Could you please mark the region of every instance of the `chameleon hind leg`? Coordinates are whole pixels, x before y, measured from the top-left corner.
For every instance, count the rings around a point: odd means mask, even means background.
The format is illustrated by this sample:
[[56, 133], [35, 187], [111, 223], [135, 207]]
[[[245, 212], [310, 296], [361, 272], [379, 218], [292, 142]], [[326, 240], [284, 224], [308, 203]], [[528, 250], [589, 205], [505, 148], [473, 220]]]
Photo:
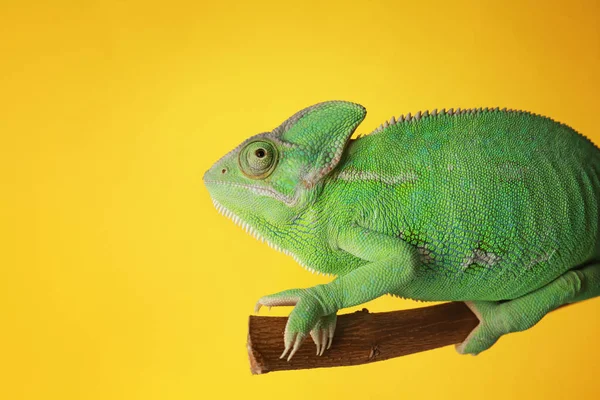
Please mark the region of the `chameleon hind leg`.
[[565, 304], [572, 303], [591, 298], [600, 295], [600, 264], [596, 263], [577, 269], [568, 271], [553, 281], [535, 291], [518, 298], [504, 302], [480, 301], [466, 302], [467, 306], [474, 312], [480, 321], [479, 325], [471, 332], [464, 342], [456, 346], [457, 351], [462, 354], [471, 354], [475, 355], [489, 348], [504, 334], [526, 330], [536, 324], [549, 312]]

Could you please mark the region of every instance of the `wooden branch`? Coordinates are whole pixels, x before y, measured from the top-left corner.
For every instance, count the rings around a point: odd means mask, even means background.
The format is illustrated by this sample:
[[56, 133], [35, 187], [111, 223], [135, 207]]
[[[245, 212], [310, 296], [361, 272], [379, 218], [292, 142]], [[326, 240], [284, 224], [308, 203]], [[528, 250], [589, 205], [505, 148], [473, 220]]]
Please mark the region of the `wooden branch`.
[[316, 347], [308, 337], [290, 362], [279, 358], [283, 350], [283, 334], [287, 317], [272, 317], [250, 316], [249, 322], [248, 351], [252, 374], [262, 374], [273, 371], [355, 365], [379, 361], [433, 349], [462, 342], [478, 323], [478, 319], [463, 302], [454, 302], [415, 309], [378, 313], [369, 313], [366, 309], [350, 314], [338, 316], [336, 331], [332, 347], [321, 356], [316, 356]]

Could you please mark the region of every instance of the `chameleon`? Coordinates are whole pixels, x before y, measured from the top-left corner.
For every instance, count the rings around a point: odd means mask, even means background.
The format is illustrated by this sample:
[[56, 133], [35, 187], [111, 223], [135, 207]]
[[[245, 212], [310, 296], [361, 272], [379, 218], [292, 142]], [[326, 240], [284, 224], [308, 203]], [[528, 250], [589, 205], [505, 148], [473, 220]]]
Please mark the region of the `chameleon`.
[[243, 227], [247, 232], [288, 255], [309, 271], [335, 277], [329, 283], [287, 290], [258, 299], [255, 312], [262, 306], [294, 306], [286, 322], [281, 358], [290, 360], [309, 334], [315, 344], [317, 356], [332, 346], [338, 310], [361, 304], [387, 294], [422, 301], [463, 301], [478, 318], [478, 324], [456, 348], [460, 354], [478, 354], [494, 345], [501, 336], [531, 328], [554, 308], [600, 295], [600, 239], [598, 233], [600, 190], [600, 151], [588, 138], [549, 118], [525, 111], [493, 108], [453, 109], [404, 115], [386, 122], [369, 134], [352, 136], [367, 114], [364, 106], [348, 101], [326, 101], [298, 111], [273, 130], [252, 136], [215, 163], [202, 177], [217, 210]]

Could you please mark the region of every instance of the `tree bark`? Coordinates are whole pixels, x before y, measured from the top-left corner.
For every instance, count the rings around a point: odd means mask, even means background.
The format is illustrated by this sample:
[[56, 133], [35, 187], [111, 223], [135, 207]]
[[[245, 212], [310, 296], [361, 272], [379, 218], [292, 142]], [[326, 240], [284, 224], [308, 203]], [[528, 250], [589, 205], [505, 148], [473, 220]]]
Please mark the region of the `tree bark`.
[[453, 302], [415, 309], [378, 313], [369, 313], [367, 309], [350, 314], [338, 316], [336, 331], [332, 346], [321, 356], [316, 355], [316, 348], [309, 336], [290, 362], [279, 358], [283, 350], [283, 334], [287, 317], [273, 317], [249, 316], [248, 351], [252, 374], [262, 374], [273, 371], [356, 365], [378, 361], [433, 349], [462, 342], [478, 323], [478, 319], [463, 302]]

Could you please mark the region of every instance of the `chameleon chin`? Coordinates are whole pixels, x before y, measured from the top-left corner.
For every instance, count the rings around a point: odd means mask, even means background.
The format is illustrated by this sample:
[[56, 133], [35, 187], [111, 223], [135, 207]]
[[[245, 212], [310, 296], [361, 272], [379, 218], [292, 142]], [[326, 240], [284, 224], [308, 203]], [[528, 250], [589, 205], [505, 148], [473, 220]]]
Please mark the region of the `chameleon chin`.
[[285, 326], [283, 355], [290, 359], [310, 333], [320, 355], [332, 345], [338, 309], [358, 305], [387, 294], [413, 299], [435, 301], [464, 301], [479, 318], [479, 324], [457, 348], [460, 353], [477, 354], [489, 348], [504, 334], [530, 328], [552, 309], [600, 295], [600, 244], [598, 234], [600, 190], [600, 151], [590, 141], [567, 126], [541, 116], [521, 111], [493, 109], [438, 110], [393, 118], [366, 136], [350, 138], [367, 113], [364, 107], [349, 101], [328, 101], [300, 110], [272, 131], [253, 136], [220, 159], [205, 173], [204, 180], [217, 209], [256, 237], [290, 256], [309, 271], [335, 276], [330, 283], [303, 289], [292, 289], [259, 298], [256, 311], [262, 306], [295, 306]]

